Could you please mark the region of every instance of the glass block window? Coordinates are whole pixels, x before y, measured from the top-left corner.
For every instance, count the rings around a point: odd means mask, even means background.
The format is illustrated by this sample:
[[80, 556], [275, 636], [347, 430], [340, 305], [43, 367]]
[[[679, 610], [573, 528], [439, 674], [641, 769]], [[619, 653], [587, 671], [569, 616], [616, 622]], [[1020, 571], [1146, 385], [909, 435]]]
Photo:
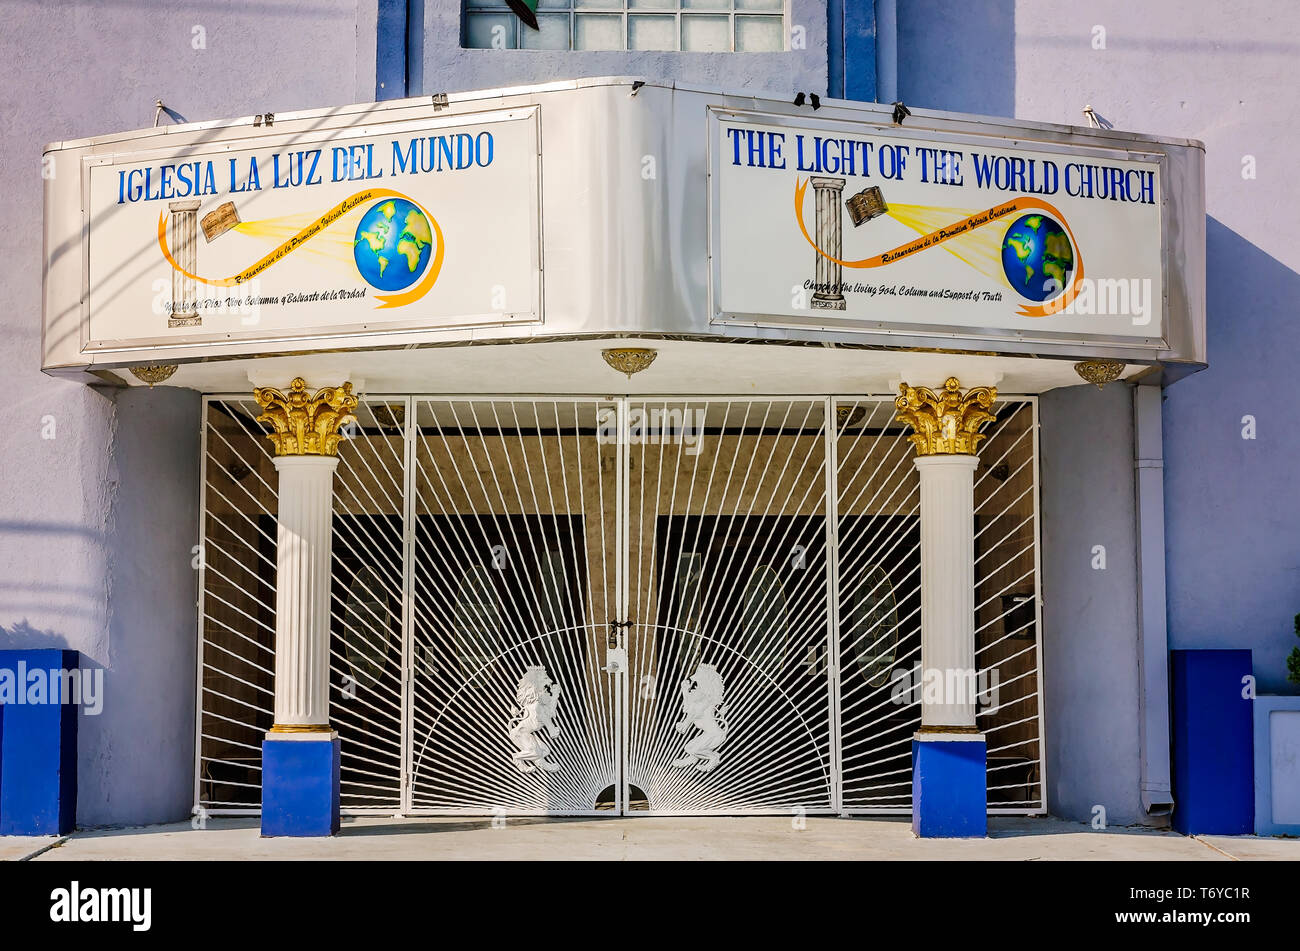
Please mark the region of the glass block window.
[[645, 50], [701, 52], [773, 52], [785, 48], [784, 0], [540, 0], [537, 15], [539, 30], [535, 31], [522, 24], [502, 0], [465, 0], [464, 45], [469, 48], [576, 50]]

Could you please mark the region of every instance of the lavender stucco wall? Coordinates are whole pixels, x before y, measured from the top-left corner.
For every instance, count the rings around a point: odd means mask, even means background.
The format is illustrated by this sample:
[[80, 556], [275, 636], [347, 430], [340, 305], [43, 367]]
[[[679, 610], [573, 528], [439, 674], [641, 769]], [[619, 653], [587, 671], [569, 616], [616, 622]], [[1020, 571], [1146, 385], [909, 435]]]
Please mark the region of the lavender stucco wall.
[[[1077, 121], [1077, 111], [1088, 102], [1117, 128], [1200, 139], [1206, 147], [1208, 369], [1167, 387], [1164, 408], [1167, 599], [1170, 648], [1251, 648], [1261, 690], [1285, 687], [1284, 654], [1297, 644], [1290, 621], [1300, 609], [1300, 505], [1294, 504], [1300, 445], [1284, 394], [1300, 349], [1300, 326], [1294, 317], [1300, 293], [1300, 200], [1291, 184], [1300, 99], [1279, 92], [1278, 78], [1291, 75], [1300, 37], [1293, 5], [1272, 0], [1252, 0], [1195, 14], [1183, 3], [1091, 0], [1087, 5], [1022, 0], [1017, 6], [1015, 114], [1032, 120]], [[1242, 440], [1242, 417], [1255, 416], [1258, 437]], [[1093, 49], [1101, 27], [1106, 49]]]
[[[83, 652], [86, 666], [105, 668], [105, 704], [99, 717], [81, 717], [78, 822], [84, 826], [158, 821], [187, 815], [192, 801], [194, 707], [195, 575], [190, 566], [197, 522], [199, 400], [194, 393], [168, 388], [130, 392], [51, 379], [40, 373], [42, 152], [44, 143], [149, 126], [157, 97], [189, 121], [373, 99], [373, 0], [257, 4], [64, 2], [25, 1], [0, 5], [0, 62], [6, 63], [6, 81], [0, 85], [0, 324], [0, 373], [8, 388], [6, 423], [0, 430], [0, 647], [67, 647]], [[203, 27], [206, 49], [194, 49], [195, 27]]]
[[[1210, 368], [1167, 387], [1164, 412], [1167, 596], [1170, 648], [1250, 647], [1261, 690], [1286, 690], [1284, 656], [1297, 643], [1290, 622], [1300, 605], [1300, 506], [1294, 504], [1300, 450], [1285, 394], [1300, 344], [1295, 302], [1300, 298], [1300, 198], [1290, 182], [1300, 101], [1277, 86], [1300, 51], [1300, 26], [1289, 3], [1263, 0], [1198, 10], [1172, 0], [1136, 4], [1123, 0], [992, 0], [957, 11], [939, 0], [899, 3], [900, 95], [911, 104], [1081, 125], [1086, 103], [1117, 129], [1198, 139], [1206, 144], [1208, 343]], [[1057, 781], [1077, 788], [1096, 768], [1119, 770], [1118, 781], [1136, 791], [1139, 777], [1126, 729], [1136, 730], [1135, 704], [1122, 690], [1116, 703], [1069, 703], [1070, 697], [1100, 690], [1099, 684], [1052, 666], [1080, 661], [1073, 654], [1116, 609], [1088, 597], [1096, 579], [1086, 572], [1067, 575], [1054, 568], [1061, 554], [1045, 544], [1045, 574], [1059, 576], [1047, 594], [1048, 728]], [[1116, 429], [1092, 434], [1098, 442], [1075, 454], [1080, 485], [1105, 480], [1109, 446], [1130, 439], [1131, 427], [1116, 418]], [[1116, 657], [1136, 657], [1136, 629], [1132, 625], [1106, 638]], [[1051, 393], [1044, 403], [1044, 470], [1050, 472], [1051, 407], [1065, 396]], [[1059, 787], [1053, 808], [1085, 819], [1084, 803]], [[1255, 417], [1256, 439], [1242, 439], [1245, 415]], [[1097, 673], [1117, 680], [1127, 690], [1127, 673]], [[1044, 493], [1062, 490], [1045, 474]], [[1113, 762], [1101, 754], [1118, 742]]]
[[1091, 820], [1096, 806], [1103, 806], [1108, 825], [1148, 822], [1140, 801], [1136, 554], [1132, 395], [1127, 386], [1079, 386], [1051, 390], [1040, 398], [1044, 704], [1049, 810], [1056, 815]]

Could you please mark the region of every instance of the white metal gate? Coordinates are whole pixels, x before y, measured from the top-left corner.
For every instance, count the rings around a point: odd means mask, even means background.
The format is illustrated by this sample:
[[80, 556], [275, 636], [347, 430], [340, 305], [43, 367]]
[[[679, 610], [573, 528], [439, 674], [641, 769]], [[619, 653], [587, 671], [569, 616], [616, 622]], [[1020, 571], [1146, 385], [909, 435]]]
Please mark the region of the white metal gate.
[[[343, 445], [336, 479], [331, 719], [342, 736], [344, 811], [414, 814], [687, 814], [907, 812], [910, 807], [910, 738], [919, 721], [919, 488], [908, 442], [889, 398], [376, 397], [363, 400], [357, 430]], [[254, 404], [245, 398], [205, 399], [198, 742], [195, 801], [211, 812], [256, 812], [260, 798], [260, 738], [270, 724], [273, 692], [275, 477]], [[990, 812], [1044, 812], [1040, 706], [1036, 403], [1025, 399], [1000, 402], [976, 475], [977, 656], [982, 694], [979, 724], [988, 737]]]
[[640, 801], [654, 813], [830, 812], [836, 808], [836, 751], [832, 740], [832, 681], [826, 648], [829, 641], [827, 538], [826, 400], [755, 398], [701, 401], [630, 401], [625, 407], [622, 473], [627, 512], [625, 585], [628, 599], [619, 640], [628, 653], [625, 806]]
[[616, 505], [612, 473], [615, 446], [601, 444], [600, 422], [617, 407], [596, 400], [414, 400], [415, 420], [413, 666], [409, 704], [412, 751], [407, 812], [583, 814], [596, 812], [602, 791], [617, 784], [619, 679], [605, 670], [606, 620], [615, 618]]

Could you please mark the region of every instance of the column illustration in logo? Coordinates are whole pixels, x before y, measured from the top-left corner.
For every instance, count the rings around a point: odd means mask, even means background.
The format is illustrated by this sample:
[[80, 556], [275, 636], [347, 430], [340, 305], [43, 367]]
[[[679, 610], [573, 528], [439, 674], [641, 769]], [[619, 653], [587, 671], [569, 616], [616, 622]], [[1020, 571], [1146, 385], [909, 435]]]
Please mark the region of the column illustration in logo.
[[846, 310], [846, 301], [841, 291], [842, 267], [834, 258], [840, 257], [842, 250], [842, 223], [840, 209], [840, 199], [846, 180], [842, 178], [814, 176], [810, 180], [815, 192], [815, 227], [818, 247], [825, 250], [828, 254], [818, 254], [816, 260], [815, 291], [811, 299], [812, 309]]
[[197, 238], [198, 228], [197, 211], [200, 205], [199, 199], [169, 202], [168, 209], [171, 213], [169, 241], [179, 267], [172, 270], [172, 310], [167, 322], [169, 327], [199, 326], [202, 322], [197, 310], [197, 284], [191, 275], [197, 271]]

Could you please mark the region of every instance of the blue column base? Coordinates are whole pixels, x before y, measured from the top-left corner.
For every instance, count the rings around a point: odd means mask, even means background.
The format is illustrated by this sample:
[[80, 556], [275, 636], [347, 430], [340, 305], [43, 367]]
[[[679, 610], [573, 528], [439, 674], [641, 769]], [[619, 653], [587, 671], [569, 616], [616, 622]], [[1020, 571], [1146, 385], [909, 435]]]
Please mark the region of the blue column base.
[[0, 650], [0, 702], [3, 706], [4, 729], [0, 745], [0, 835], [38, 836], [67, 834], [75, 828], [77, 796], [77, 747], [79, 696], [63, 696], [61, 672], [79, 670], [79, 653], [61, 649]]
[[958, 735], [959, 739], [943, 734], [916, 734], [912, 744], [912, 830], [917, 836], [942, 838], [983, 837], [987, 835], [987, 794], [986, 745], [983, 736]]
[[336, 736], [331, 739], [268, 739], [263, 742], [261, 834], [265, 837], [282, 836], [306, 837], [334, 835], [340, 828], [340, 741]]

